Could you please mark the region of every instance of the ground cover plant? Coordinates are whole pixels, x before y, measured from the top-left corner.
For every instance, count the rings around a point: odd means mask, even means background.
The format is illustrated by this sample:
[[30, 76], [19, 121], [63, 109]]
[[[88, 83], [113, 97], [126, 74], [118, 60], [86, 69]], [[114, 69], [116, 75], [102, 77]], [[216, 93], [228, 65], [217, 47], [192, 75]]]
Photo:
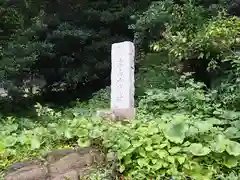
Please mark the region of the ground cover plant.
[[104, 121], [95, 117], [79, 114], [75, 107], [64, 112], [57, 112], [50, 108], [43, 107], [39, 104], [35, 107], [40, 119], [46, 123], [37, 124], [25, 119], [16, 119], [13, 117], [8, 117], [8, 124], [1, 125], [1, 168], [2, 170], [12, 163], [30, 157], [39, 156], [48, 151], [54, 148], [60, 148], [66, 146], [77, 146], [84, 147], [89, 146], [94, 142], [103, 142], [96, 145], [100, 148], [107, 149], [109, 153], [115, 152], [118, 160], [118, 170], [126, 176], [135, 179], [147, 179], [152, 178], [157, 179], [168, 178], [184, 179], [188, 178], [195, 179], [216, 179], [228, 174], [238, 172], [238, 168], [240, 149], [239, 139], [240, 135], [239, 123], [240, 117], [240, 112], [226, 110], [223, 105], [214, 101], [212, 97], [213, 93], [206, 93], [201, 89], [202, 85], [193, 83], [193, 80], [186, 80], [187, 85], [167, 90], [151, 90], [139, 103], [137, 119], [129, 124], [125, 125], [119, 123]]

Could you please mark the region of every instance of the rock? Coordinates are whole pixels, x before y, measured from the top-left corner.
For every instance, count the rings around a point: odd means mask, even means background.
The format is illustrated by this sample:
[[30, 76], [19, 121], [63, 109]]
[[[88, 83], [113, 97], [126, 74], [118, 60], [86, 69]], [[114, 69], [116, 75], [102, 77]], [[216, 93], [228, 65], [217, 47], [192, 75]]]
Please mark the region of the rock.
[[100, 167], [97, 165], [102, 165], [105, 161], [105, 155], [96, 149], [93, 149], [89, 147], [89, 148], [68, 149], [64, 149], [56, 150], [50, 153], [45, 156], [45, 161], [43, 162], [39, 160], [31, 161], [26, 161], [13, 164], [6, 172], [5, 180], [67, 180], [65, 179], [77, 180], [88, 174], [90, 169], [94, 166], [95, 167]]
[[79, 180], [79, 175], [77, 171], [76, 170], [72, 170], [63, 174], [57, 175], [54, 177], [50, 179], [52, 180], [69, 180], [67, 179], [72, 180]]
[[89, 165], [93, 165], [94, 164], [99, 165], [105, 162], [105, 155], [99, 151], [94, 149], [89, 149], [87, 153], [82, 154], [83, 150], [82, 152], [82, 149], [78, 150], [77, 149], [77, 153], [81, 155], [83, 155], [83, 156], [89, 164]]
[[57, 161], [63, 157], [67, 155], [75, 152], [75, 150], [70, 148], [68, 149], [61, 149], [55, 150], [49, 153], [45, 156], [45, 158], [49, 163], [53, 163]]
[[118, 121], [122, 121], [122, 120], [126, 121], [133, 120], [135, 118], [136, 110], [135, 108], [123, 108], [121, 109], [114, 109], [113, 112], [115, 114], [117, 122]]
[[87, 157], [81, 156], [77, 153], [72, 153], [62, 158], [58, 161], [52, 164], [50, 164], [49, 169], [50, 173], [64, 173], [68, 170], [74, 168], [83, 168], [90, 164], [89, 158]]
[[27, 161], [19, 162], [13, 164], [7, 169], [6, 173], [9, 174], [13, 172], [17, 171], [17, 170], [27, 166], [35, 165], [39, 165], [42, 163], [38, 160], [31, 160]]
[[48, 170], [47, 172], [47, 168], [40, 165], [33, 165], [29, 166], [23, 167], [16, 171], [9, 174], [5, 177], [5, 180], [45, 180], [47, 176]]

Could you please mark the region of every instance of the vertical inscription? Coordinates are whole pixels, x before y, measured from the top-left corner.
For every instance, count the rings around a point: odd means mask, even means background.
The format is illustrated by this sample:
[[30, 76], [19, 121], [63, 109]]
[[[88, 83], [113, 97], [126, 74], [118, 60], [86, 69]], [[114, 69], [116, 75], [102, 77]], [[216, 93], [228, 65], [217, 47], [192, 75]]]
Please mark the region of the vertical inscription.
[[111, 61], [112, 65], [111, 74], [111, 109], [113, 110], [118, 109], [134, 109], [134, 90], [135, 92], [134, 85], [134, 59], [135, 53], [134, 44], [131, 42], [126, 41], [124, 42], [112, 44]]

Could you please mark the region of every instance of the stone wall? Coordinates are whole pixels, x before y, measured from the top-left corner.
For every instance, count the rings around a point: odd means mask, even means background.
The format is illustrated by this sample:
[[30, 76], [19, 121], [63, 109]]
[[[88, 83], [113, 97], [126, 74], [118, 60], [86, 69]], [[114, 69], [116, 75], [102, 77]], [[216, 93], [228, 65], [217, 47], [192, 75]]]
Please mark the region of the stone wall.
[[42, 160], [34, 160], [16, 163], [9, 167], [5, 174], [5, 180], [78, 180], [85, 176], [90, 172], [91, 168], [103, 165], [105, 161], [105, 157], [102, 153], [95, 149], [87, 148], [81, 149], [65, 149], [57, 150], [47, 154]]

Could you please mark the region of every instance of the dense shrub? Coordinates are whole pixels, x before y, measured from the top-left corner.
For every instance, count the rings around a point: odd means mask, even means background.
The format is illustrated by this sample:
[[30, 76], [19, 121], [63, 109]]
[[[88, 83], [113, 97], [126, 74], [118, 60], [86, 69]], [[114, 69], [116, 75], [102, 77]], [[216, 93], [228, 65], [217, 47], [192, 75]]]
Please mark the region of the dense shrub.
[[[42, 1], [35, 4], [31, 1], [24, 5], [17, 4], [13, 7], [6, 3], [3, 5], [7, 10], [12, 8], [15, 10], [11, 13], [13, 21], [10, 16], [2, 17], [5, 28], [11, 25], [9, 21], [12, 23], [20, 23], [20, 27], [14, 24], [11, 39], [4, 44], [2, 55], [0, 69], [0, 80], [7, 84], [6, 88], [21, 91], [25, 81], [41, 76], [46, 81], [46, 85], [39, 89], [49, 92], [55, 89], [62, 90], [71, 91], [67, 96], [78, 94], [86, 94], [87, 97], [92, 93], [108, 85], [110, 81], [110, 52], [112, 43], [129, 40], [133, 40], [133, 31], [127, 28], [131, 21], [130, 17], [132, 14], [148, 7], [149, 1], [136, 1], [120, 2], [110, 1], [100, 1], [87, 2], [64, 1], [59, 2], [53, 1]], [[7, 31], [3, 30], [3, 35], [8, 36]], [[16, 10], [17, 17], [13, 16]], [[78, 93], [73, 91], [77, 89]], [[49, 96], [50, 99], [55, 96]], [[56, 101], [57, 98], [51, 100]], [[9, 32], [12, 29], [8, 28]]]
[[[152, 4], [147, 11], [137, 17], [137, 23], [132, 27], [136, 30], [135, 35], [139, 34], [141, 35], [135, 37], [135, 41], [140, 43], [143, 46], [151, 43], [149, 47], [154, 51], [167, 53], [170, 59], [165, 59], [165, 64], [170, 65], [175, 64], [180, 69], [174, 71], [187, 72], [194, 72], [193, 76], [195, 80], [202, 82], [209, 88], [217, 90], [216, 96], [225, 104], [226, 108], [230, 106], [234, 109], [239, 109], [239, 55], [238, 51], [239, 43], [239, 18], [235, 16], [231, 16], [225, 12], [224, 7], [226, 5], [220, 3], [214, 11], [211, 9], [201, 6], [201, 2], [190, 1], [186, 1], [181, 4], [177, 4], [170, 1], [159, 1]], [[159, 74], [160, 70], [154, 74]], [[161, 57], [159, 57], [159, 62], [161, 61]], [[156, 81], [158, 80], [156, 76]]]

